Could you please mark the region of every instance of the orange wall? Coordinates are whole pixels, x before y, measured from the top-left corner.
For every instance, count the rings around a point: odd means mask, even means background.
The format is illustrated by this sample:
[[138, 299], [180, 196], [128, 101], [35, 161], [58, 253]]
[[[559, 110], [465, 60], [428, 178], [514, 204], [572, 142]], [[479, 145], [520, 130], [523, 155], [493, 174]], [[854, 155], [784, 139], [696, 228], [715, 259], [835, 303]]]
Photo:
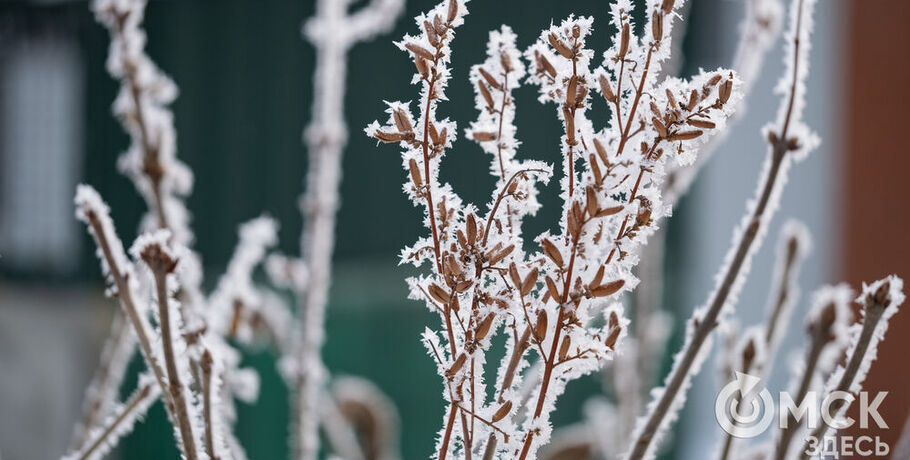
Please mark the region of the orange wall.
[[[894, 272], [906, 280], [905, 291], [910, 287], [910, 210], [910, 112], [910, 100], [910, 1], [904, 0], [848, 1], [846, 24], [849, 35], [844, 73], [847, 77], [845, 113], [846, 153], [841, 201], [845, 206], [842, 212], [845, 248], [842, 277], [858, 288], [862, 281], [870, 281]], [[910, 305], [905, 303], [899, 313], [891, 320], [887, 337], [880, 347], [878, 360], [874, 364], [865, 386], [868, 391], [890, 391], [880, 411], [891, 429], [878, 433], [894, 447], [910, 408]]]

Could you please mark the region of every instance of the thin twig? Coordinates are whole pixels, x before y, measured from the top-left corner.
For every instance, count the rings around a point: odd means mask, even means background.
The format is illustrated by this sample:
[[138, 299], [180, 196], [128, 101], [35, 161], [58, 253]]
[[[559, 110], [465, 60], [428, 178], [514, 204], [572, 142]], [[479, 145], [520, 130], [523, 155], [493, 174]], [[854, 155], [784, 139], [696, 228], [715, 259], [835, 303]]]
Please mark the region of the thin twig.
[[[830, 340], [818, 333], [813, 334], [810, 347], [806, 357], [806, 363], [794, 401], [798, 404], [802, 403], [808, 393], [811, 383], [816, 371], [822, 351]], [[778, 460], [784, 460], [792, 439], [800, 425], [793, 415], [789, 414], [787, 423], [785, 427], [781, 427], [780, 437], [776, 446], [774, 459]]]
[[171, 397], [164, 375], [160, 366], [156, 361], [149, 335], [147, 322], [139, 311], [134, 300], [133, 293], [124, 273], [113, 254], [109, 239], [116, 236], [106, 234], [105, 229], [94, 210], [88, 210], [85, 214], [97, 243], [107, 264], [110, 274], [114, 281], [121, 306], [129, 321], [136, 336], [147, 365], [153, 372], [167, 402]]
[[148, 406], [147, 401], [156, 398], [158, 391], [153, 391], [155, 387], [150, 383], [146, 383], [138, 388], [100, 433], [93, 437], [87, 439], [86, 447], [82, 450], [75, 454], [70, 454], [65, 458], [71, 458], [79, 460], [85, 460], [93, 457], [95, 453], [114, 438], [121, 431], [125, 421], [141, 416], [137, 412]]
[[696, 326], [667, 382], [666, 387], [648, 415], [645, 423], [633, 442], [631, 452], [625, 457], [631, 460], [643, 458], [650, 447], [654, 437], [686, 381], [703, 345], [713, 330], [744, 264], [751, 254], [753, 245], [759, 232], [769, 219], [765, 213], [778, 180], [781, 169], [788, 152], [787, 137], [795, 99], [799, 64], [799, 39], [803, 0], [799, 0], [798, 17], [794, 42], [795, 50], [794, 56], [792, 82], [787, 102], [787, 112], [776, 143], [771, 146], [769, 169], [760, 188], [760, 195], [746, 227], [737, 244], [733, 258], [722, 277], [722, 281], [703, 316], [699, 318]]
[[156, 287], [163, 353], [174, 410], [175, 419], [180, 433], [182, 450], [188, 460], [196, 460], [197, 456], [193, 431], [189, 417], [188, 406], [185, 396], [184, 387], [177, 369], [176, 359], [173, 347], [174, 339], [171, 328], [170, 309], [168, 298], [167, 277], [175, 262], [157, 246], [151, 245], [143, 250], [142, 257], [152, 271]]
[[[853, 386], [860, 373], [863, 362], [867, 357], [867, 353], [873, 341], [877, 328], [892, 300], [889, 295], [890, 281], [886, 281], [879, 286], [877, 291], [867, 296], [865, 300], [863, 325], [859, 336], [852, 349], [852, 353], [837, 384], [828, 394], [851, 392]], [[825, 423], [820, 423], [806, 439], [800, 457], [804, 459], [808, 457], [811, 439], [822, 440], [824, 436], [832, 427]], [[828, 414], [837, 414], [848, 404], [848, 400], [841, 398], [834, 398], [828, 409]]]
[[216, 459], [214, 448], [214, 432], [212, 416], [213, 407], [212, 400], [212, 373], [213, 359], [210, 351], [206, 349], [204, 352], [200, 361], [200, 367], [202, 374], [201, 379], [203, 402], [203, 416], [205, 435], [205, 449], [210, 459]]
[[83, 419], [77, 426], [72, 449], [76, 450], [81, 449], [88, 441], [89, 432], [101, 422], [115, 400], [126, 370], [129, 358], [135, 348], [135, 340], [130, 330], [130, 325], [120, 310], [114, 310], [111, 331], [106, 343], [91, 383], [86, 391]]
[[342, 154], [347, 138], [344, 116], [344, 84], [347, 68], [347, 51], [354, 45], [390, 28], [403, 6], [403, 1], [373, 0], [352, 15], [348, 13], [349, 2], [321, 0], [317, 4], [316, 16], [306, 24], [305, 35], [316, 49], [312, 119], [305, 132], [309, 162], [305, 192], [301, 202], [304, 225], [301, 237], [301, 255], [307, 267], [309, 282], [305, 292], [297, 292], [301, 315], [298, 327], [302, 334], [295, 352], [299, 368], [292, 399], [295, 431], [293, 449], [294, 458], [301, 460], [316, 460], [318, 452], [318, 400], [325, 376], [321, 353], [324, 337], [325, 313], [331, 279], [331, 262], [334, 245], [334, 233], [339, 197]]

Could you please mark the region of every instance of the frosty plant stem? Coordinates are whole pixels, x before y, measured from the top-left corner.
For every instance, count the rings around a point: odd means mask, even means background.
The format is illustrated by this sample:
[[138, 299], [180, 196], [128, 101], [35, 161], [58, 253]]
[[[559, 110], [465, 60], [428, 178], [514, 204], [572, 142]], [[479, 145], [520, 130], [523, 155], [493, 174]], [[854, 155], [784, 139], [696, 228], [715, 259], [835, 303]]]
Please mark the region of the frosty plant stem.
[[350, 0], [321, 0], [317, 3], [316, 16], [305, 24], [304, 35], [316, 48], [312, 118], [305, 132], [309, 163], [306, 190], [301, 201], [304, 226], [301, 237], [301, 253], [309, 279], [306, 288], [298, 287], [300, 340], [294, 353], [299, 361], [295, 380], [293, 422], [296, 428], [292, 436], [294, 457], [301, 460], [314, 460], [318, 453], [318, 399], [325, 380], [320, 350], [324, 341], [325, 310], [330, 282], [331, 260], [334, 243], [335, 216], [339, 203], [342, 152], [347, 138], [343, 112], [347, 53], [352, 46], [390, 28], [403, 7], [403, 0], [373, 0], [355, 13], [348, 14]]
[[86, 392], [83, 417], [76, 429], [71, 450], [77, 450], [85, 446], [89, 439], [90, 431], [99, 424], [115, 402], [110, 396], [116, 394], [121, 382], [130, 358], [135, 349], [135, 337], [131, 331], [131, 326], [121, 310], [115, 308], [110, 335], [105, 343], [101, 358]]
[[[115, 233], [108, 208], [93, 189], [81, 185], [77, 192], [77, 217], [86, 222], [97, 243], [101, 265], [130, 322], [174, 428], [176, 442], [185, 459], [247, 458], [229, 427], [236, 421], [235, 398], [251, 404], [258, 396], [258, 378], [251, 369], [240, 369], [242, 355], [227, 341], [228, 337], [242, 344], [253, 341], [255, 333], [268, 332], [283, 356], [281, 370], [287, 370], [294, 399], [293, 454], [300, 459], [315, 459], [319, 449], [317, 429], [324, 370], [320, 358], [338, 192], [341, 150], [347, 137], [343, 117], [345, 58], [350, 46], [390, 27], [402, 6], [403, 0], [375, 0], [349, 15], [350, 0], [320, 0], [316, 18], [306, 24], [305, 33], [317, 49], [313, 117], [305, 133], [311, 159], [307, 190], [301, 205], [305, 220], [301, 243], [304, 262], [291, 261], [288, 281], [298, 295], [301, 313], [295, 329], [290, 313], [278, 296], [265, 294], [252, 280], [253, 273], [277, 238], [277, 224], [269, 218], [258, 218], [240, 227], [240, 242], [215, 290], [207, 298], [199, 288], [204, 278], [200, 259], [188, 249], [193, 237], [183, 199], [192, 189], [192, 172], [176, 158], [176, 134], [169, 106], [177, 94], [177, 87], [145, 53], [146, 35], [141, 26], [147, 0], [94, 0], [90, 3], [97, 20], [109, 30], [111, 39], [107, 70], [121, 85], [112, 109], [132, 141], [118, 161], [118, 168], [131, 179], [149, 207], [140, 227], [144, 232], [133, 247], [133, 259], [127, 258]], [[118, 328], [117, 320], [87, 398], [84, 422], [78, 427], [69, 459], [83, 451], [86, 443], [109, 448], [128, 431], [159, 394], [153, 391], [133, 408], [123, 412], [116, 399], [133, 341], [129, 327]], [[99, 430], [98, 420], [109, 420], [114, 413], [126, 416], [115, 431]], [[150, 300], [156, 300], [158, 313], [154, 328], [149, 324]], [[151, 270], [136, 271], [134, 260], [143, 259]], [[349, 453], [360, 448], [355, 441], [337, 449]], [[155, 285], [158, 295], [146, 298], [145, 286]], [[92, 458], [106, 454], [103, 449], [93, 449]], [[179, 254], [180, 270], [172, 274]], [[95, 440], [97, 432], [105, 438]]]
[[[192, 181], [190, 172], [176, 158], [172, 116], [165, 106], [176, 96], [176, 86], [154, 64], [144, 52], [146, 38], [141, 26], [145, 5], [143, 0], [118, 1], [96, 0], [90, 4], [96, 17], [109, 31], [111, 38], [110, 58], [107, 63], [108, 70], [120, 84], [120, 91], [113, 107], [125, 130], [131, 137], [131, 147], [120, 157], [119, 164], [121, 171], [132, 179], [137, 189], [144, 197], [149, 210], [143, 226], [149, 228], [168, 228], [180, 243], [187, 244], [193, 237], [186, 224], [188, 213], [180, 200], [174, 196], [188, 193]], [[84, 433], [95, 426], [115, 399], [135, 343], [129, 331], [129, 325], [115, 313], [111, 336], [107, 342], [101, 361], [86, 395], [84, 422], [78, 427], [74, 448], [85, 442]], [[187, 292], [195, 292], [195, 286], [185, 285]], [[197, 300], [195, 296], [187, 296], [187, 300]]]
[[152, 243], [141, 249], [141, 257], [151, 270], [156, 285], [159, 319], [159, 323], [161, 331], [164, 358], [176, 422], [180, 431], [182, 448], [187, 460], [196, 460], [196, 441], [190, 421], [187, 401], [184, 389], [177, 366], [175, 354], [173, 349], [174, 339], [172, 335], [167, 277], [174, 269], [178, 261], [159, 245]]
[[215, 459], [214, 438], [214, 433], [212, 415], [213, 408], [212, 403], [213, 392], [212, 385], [212, 373], [213, 359], [209, 350], [205, 350], [200, 361], [200, 369], [202, 373], [201, 380], [203, 403], [203, 418], [205, 430], [205, 449], [210, 459]]
[[[738, 79], [728, 70], [703, 72], [689, 80], [655, 81], [662, 60], [666, 59], [677, 1], [650, 4], [645, 37], [632, 37], [631, 3], [624, 0], [611, 5], [612, 21], [619, 31], [600, 68], [591, 71], [592, 50], [585, 47], [594, 20], [573, 16], [544, 30], [524, 55], [515, 48], [516, 36], [507, 25], [490, 32], [486, 60], [470, 69], [478, 117], [464, 133], [490, 155], [490, 172], [497, 182], [485, 211], [462, 201], [449, 184], [440, 184], [436, 173], [455, 136], [455, 122], [437, 118], [437, 103], [446, 99], [452, 38], [467, 12], [464, 1], [448, 0], [416, 18], [420, 35], [407, 35], [396, 45], [408, 52], [417, 70], [412, 81], [422, 89], [416, 115], [405, 102], [387, 102], [388, 121], [370, 123], [365, 132], [380, 142], [399, 144], [407, 180], [403, 189], [414, 205], [423, 209], [427, 234], [402, 252], [401, 262], [432, 266], [429, 274], [408, 279], [411, 298], [423, 300], [439, 317], [440, 330], [426, 329], [421, 339], [436, 364], [448, 404], [436, 444], [438, 460], [454, 455], [468, 459], [482, 451], [484, 458], [528, 458], [550, 439], [550, 415], [567, 382], [598, 369], [618, 348], [627, 323], [617, 298], [638, 283], [631, 271], [637, 258], [626, 256], [648, 240], [657, 219], [670, 213], [659, 196], [666, 161], [674, 151], [682, 162], [693, 160], [701, 144], [723, 125], [731, 110], [727, 103], [739, 99]], [[559, 140], [561, 168], [560, 197], [563, 203], [557, 229], [532, 239], [521, 234], [521, 220], [539, 209], [536, 184], [550, 180], [552, 166], [534, 160], [518, 161], [513, 92], [527, 73], [527, 82], [539, 87], [539, 102], [553, 103], [564, 133]], [[592, 107], [591, 94], [599, 90], [608, 103], [629, 113], [614, 113], [609, 126], [597, 131], [585, 114]], [[493, 392], [484, 380], [487, 351], [500, 331], [508, 336]], [[623, 90], [620, 80], [634, 78], [634, 87]], [[520, 411], [532, 397], [532, 410]], [[534, 354], [539, 365], [527, 367]]]
[[[693, 369], [697, 370], [702, 347], [716, 326], [731, 294], [734, 300], [742, 282], [740, 272], [751, 260], [759, 234], [765, 234], [767, 224], [774, 210], [783, 181], [778, 180], [784, 174], [795, 151], [801, 150], [805, 153], [812, 141], [795, 137], [788, 137], [794, 116], [799, 120], [801, 107], [795, 109], [796, 100], [802, 101], [807, 70], [800, 67], [807, 64], [805, 57], [800, 57], [800, 45], [808, 36], [808, 27], [803, 28], [803, 14], [810, 14], [815, 0], [794, 0], [794, 7], [791, 14], [796, 15], [790, 37], [792, 48], [788, 68], [792, 73], [787, 97], [783, 101], [783, 117], [778, 132], [769, 131], [768, 138], [770, 144], [769, 163], [759, 184], [759, 192], [756, 204], [744, 222], [745, 226], [720, 280], [720, 284], [711, 299], [706, 310], [697, 310], [693, 318], [693, 327], [681, 353], [677, 358], [665, 387], [647, 415], [636, 435], [627, 458], [634, 459], [649, 457], [657, 441], [655, 437], [663, 425], [671, 421], [665, 419], [674, 408], [682, 390], [692, 376]], [[808, 2], [808, 8], [804, 8], [804, 1]]]
[[[108, 234], [108, 230], [114, 231], [111, 227], [102, 222], [109, 222], [110, 217], [106, 214], [106, 209], [96, 209], [94, 198], [100, 199], [92, 189], [82, 189], [83, 197], [81, 201], [84, 208], [82, 213], [101, 252], [104, 262], [116, 288], [116, 293], [124, 312], [129, 320], [137, 339], [148, 368], [152, 370], [166, 398], [170, 397], [165, 377], [156, 360], [149, 336], [149, 328], [147, 322], [137, 308], [133, 295], [133, 291], [119, 262], [122, 258], [114, 255], [114, 250], [111, 245], [111, 238], [116, 236]], [[122, 252], [122, 248], [118, 248], [118, 252]], [[99, 216], [99, 211], [105, 214]]]
[[[810, 341], [805, 360], [805, 365], [796, 390], [794, 401], [802, 403], [811, 388], [812, 382], [818, 371], [828, 371], [823, 369], [823, 353], [830, 349], [829, 355], [840, 357], [839, 342], [845, 342], [844, 335], [845, 327], [838, 327], [847, 323], [848, 307], [847, 303], [852, 295], [850, 289], [845, 286], [836, 287], [819, 293], [831, 293], [829, 300], [817, 294], [818, 304], [810, 314], [808, 329]], [[774, 460], [785, 460], [793, 436], [799, 431], [800, 424], [793, 415], [789, 413], [786, 427], [782, 427], [780, 434], [775, 446]], [[841, 295], [833, 295], [839, 291]]]
[[176, 98], [177, 90], [173, 82], [161, 72], [145, 52], [145, 35], [141, 28], [146, 2], [142, 0], [132, 0], [116, 2], [109, 0], [93, 0], [92, 7], [98, 20], [106, 26], [111, 36], [111, 47], [107, 70], [120, 82], [120, 90], [113, 109], [131, 139], [131, 146], [119, 161], [119, 168], [131, 178], [146, 201], [150, 212], [146, 224], [146, 230], [158, 228], [171, 230], [174, 241], [187, 246], [192, 239], [192, 233], [188, 226], [188, 212], [178, 196], [186, 196], [192, 188], [192, 173], [176, 157], [176, 145], [172, 114], [166, 106]]
[[115, 412], [111, 419], [103, 429], [93, 437], [91, 433], [87, 433], [86, 445], [73, 460], [87, 460], [98, 455], [122, 427], [144, 411], [143, 407], [148, 405], [155, 400], [158, 393], [156, 385], [152, 382], [147, 382], [141, 384], [120, 409]]
[[[784, 226], [780, 236], [773, 285], [769, 292], [768, 316], [764, 324], [749, 327], [742, 332], [734, 325], [730, 327], [730, 336], [741, 336], [735, 347], [723, 351], [720, 356], [725, 359], [722, 370], [723, 382], [735, 379], [737, 372], [758, 376], [764, 378], [769, 375], [780, 340], [780, 329], [788, 324], [791, 310], [799, 293], [796, 280], [801, 263], [808, 251], [809, 241], [808, 231], [803, 224], [797, 221], [788, 221]], [[822, 345], [831, 340], [833, 326], [828, 321], [825, 326], [810, 323], [809, 330], [814, 349], [817, 340], [825, 339]], [[734, 450], [733, 446], [737, 440], [728, 432], [724, 434], [719, 460], [727, 460]], [[810, 353], [808, 362], [810, 375], [814, 370], [818, 356]], [[834, 318], [834, 314], [826, 318]]]
[[[837, 370], [831, 377], [831, 381], [837, 383], [826, 388], [826, 394], [832, 394], [836, 392], [843, 394], [854, 394], [858, 393], [871, 363], [876, 357], [875, 350], [879, 341], [883, 338], [889, 317], [894, 314], [905, 298], [901, 291], [903, 284], [899, 278], [892, 276], [866, 287], [860, 300], [864, 304], [862, 326], [850, 350], [846, 366]], [[824, 435], [833, 428], [826, 423], [820, 423], [807, 438], [800, 455], [803, 459], [808, 458], [808, 453], [811, 449], [810, 439], [822, 440]], [[845, 411], [851, 401], [843, 398], [834, 398], [829, 407], [829, 413], [838, 414]]]

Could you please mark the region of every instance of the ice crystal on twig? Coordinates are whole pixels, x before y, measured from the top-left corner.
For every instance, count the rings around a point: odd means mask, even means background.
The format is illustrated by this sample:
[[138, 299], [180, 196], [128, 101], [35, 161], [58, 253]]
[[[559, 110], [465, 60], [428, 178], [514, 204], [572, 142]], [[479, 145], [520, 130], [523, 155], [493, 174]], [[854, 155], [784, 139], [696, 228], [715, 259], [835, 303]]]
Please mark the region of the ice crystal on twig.
[[[667, 58], [676, 2], [649, 3], [644, 37], [632, 35], [631, 3], [616, 2], [610, 12], [618, 30], [613, 47], [605, 53], [604, 65], [592, 71], [594, 52], [585, 45], [594, 20], [573, 16], [543, 31], [536, 43], [523, 53], [529, 68], [520, 63], [512, 30], [505, 26], [490, 34], [486, 60], [470, 70], [479, 117], [465, 133], [492, 156], [490, 172], [498, 179], [486, 212], [463, 201], [448, 184], [440, 184], [437, 172], [456, 131], [454, 122], [438, 118], [437, 109], [450, 78], [451, 41], [466, 12], [465, 2], [450, 0], [417, 17], [420, 35], [407, 35], [397, 46], [409, 54], [417, 70], [412, 81], [422, 88], [416, 116], [408, 103], [387, 102], [388, 121], [371, 123], [365, 131], [380, 142], [400, 144], [407, 178], [403, 191], [425, 214], [424, 223], [430, 234], [402, 252], [402, 263], [432, 264], [433, 273], [408, 280], [412, 298], [422, 300], [441, 317], [441, 331], [427, 330], [422, 338], [442, 377], [448, 408], [437, 444], [438, 456], [532, 458], [550, 436], [549, 416], [567, 382], [599, 368], [619, 347], [628, 325], [620, 305], [609, 302], [638, 283], [630, 271], [637, 261], [636, 252], [670, 210], [659, 197], [667, 158], [690, 163], [705, 140], [722, 127], [739, 95], [739, 81], [731, 71], [704, 72], [690, 80], [656, 78], [662, 61]], [[560, 195], [563, 205], [558, 229], [531, 240], [521, 235], [521, 218], [539, 208], [533, 184], [550, 179], [552, 167], [536, 161], [516, 162], [517, 143], [512, 91], [527, 71], [527, 82], [539, 87], [541, 103], [553, 103], [562, 126]], [[489, 400], [483, 375], [491, 336], [506, 333], [506, 352], [497, 374], [495, 397]], [[613, 113], [609, 126], [597, 131], [586, 117], [594, 92], [600, 92]], [[536, 356], [539, 364], [528, 368], [528, 361]]]

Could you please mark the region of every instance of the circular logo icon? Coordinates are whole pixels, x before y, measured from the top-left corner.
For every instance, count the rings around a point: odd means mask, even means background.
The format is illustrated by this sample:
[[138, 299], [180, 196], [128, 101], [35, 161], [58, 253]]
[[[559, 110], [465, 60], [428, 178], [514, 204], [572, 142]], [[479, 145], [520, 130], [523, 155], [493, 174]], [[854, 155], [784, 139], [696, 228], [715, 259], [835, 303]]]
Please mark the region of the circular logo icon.
[[737, 438], [753, 438], [766, 431], [774, 419], [774, 408], [772, 396], [766, 388], [759, 386], [761, 379], [752, 375], [736, 372], [736, 379], [727, 384], [719, 393], [715, 402], [715, 416], [718, 423], [725, 432]]

